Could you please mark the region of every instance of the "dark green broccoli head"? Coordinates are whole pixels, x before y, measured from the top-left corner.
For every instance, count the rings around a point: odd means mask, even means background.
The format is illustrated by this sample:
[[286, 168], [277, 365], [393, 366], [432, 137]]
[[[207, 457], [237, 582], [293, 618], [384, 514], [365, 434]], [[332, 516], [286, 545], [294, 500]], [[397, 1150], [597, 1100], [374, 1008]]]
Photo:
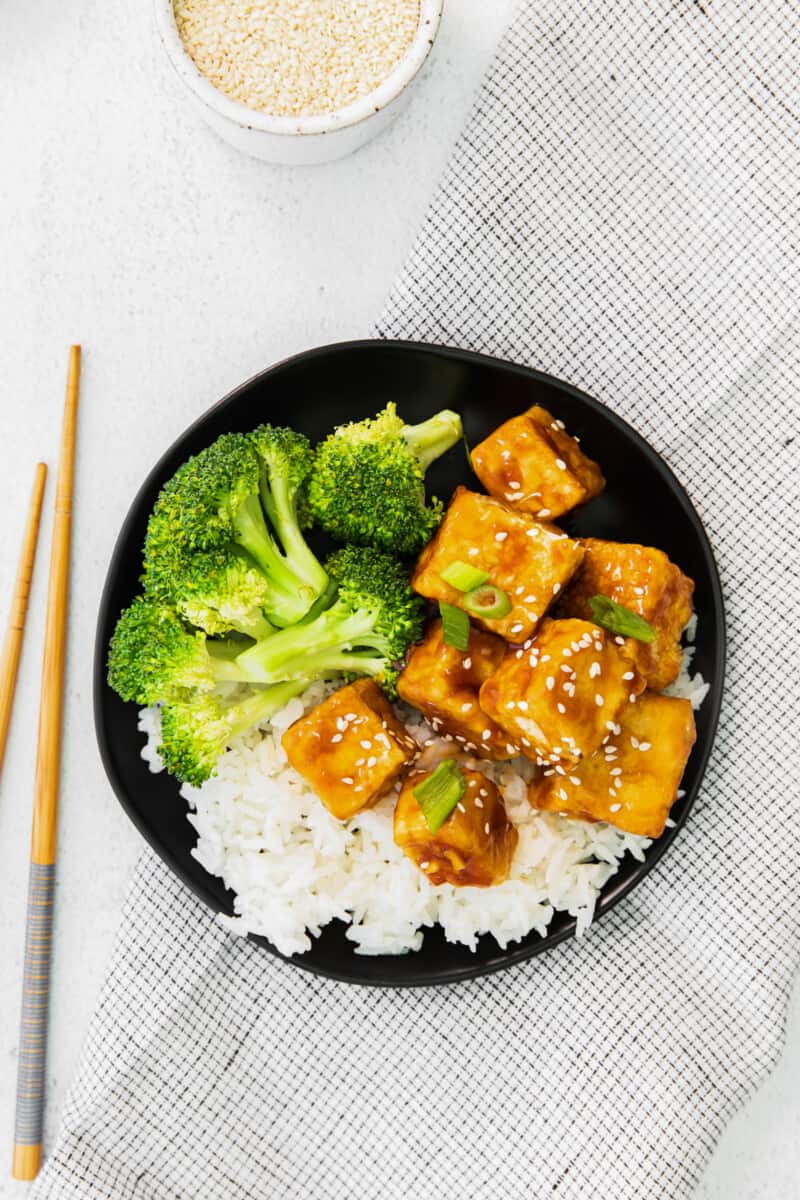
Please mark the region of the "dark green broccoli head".
[[287, 494], [296, 495], [304, 485], [312, 469], [315, 454], [308, 438], [291, 428], [263, 424], [249, 435], [254, 449], [265, 468], [270, 481], [279, 481]]
[[426, 505], [424, 476], [428, 466], [463, 435], [459, 415], [446, 410], [418, 426], [406, 426], [397, 415], [393, 403], [374, 418], [342, 426], [319, 446], [308, 487], [309, 506], [317, 523], [337, 540], [360, 545], [369, 545], [401, 555], [415, 554], [426, 544], [442, 518], [443, 507], [436, 498]]
[[137, 598], [120, 616], [110, 643], [108, 663], [108, 683], [123, 699], [150, 705], [177, 694], [187, 688], [211, 689], [217, 682], [218, 668], [208, 652], [204, 633], [189, 630], [170, 606], [143, 598]]
[[[210, 564], [220, 575], [241, 551], [264, 576], [263, 598], [253, 574], [247, 577], [245, 589], [271, 623], [284, 626], [302, 618], [328, 584], [326, 574], [304, 541], [295, 512], [294, 482], [306, 468], [310, 449], [304, 439], [294, 444], [285, 430], [273, 439], [264, 430], [256, 438], [243, 434], [226, 434], [182, 466], [161, 490], [149, 522], [145, 550], [147, 586], [158, 595], [168, 596], [176, 603], [183, 598], [181, 575], [186, 569], [186, 561], [201, 553], [216, 556], [192, 572], [194, 578], [204, 577]], [[233, 611], [241, 611], [243, 600], [236, 594], [232, 600]], [[262, 496], [275, 525], [269, 527], [262, 505]], [[243, 569], [239, 566], [235, 575], [241, 582]], [[258, 617], [251, 631], [259, 635]], [[267, 457], [262, 459], [256, 450], [257, 444]], [[218, 609], [218, 605], [209, 600], [208, 608]], [[274, 533], [280, 538], [283, 549], [278, 546]]]
[[238, 523], [241, 513], [259, 495], [259, 461], [246, 434], [223, 434], [211, 445], [184, 463], [164, 486], [155, 504], [151, 520], [157, 526], [151, 536], [160, 542], [166, 537], [187, 549], [211, 549], [226, 541], [238, 541]]
[[212, 635], [235, 631], [254, 637], [265, 636], [272, 628], [263, 615], [263, 609], [270, 602], [270, 588], [268, 580], [247, 555], [231, 544], [206, 551], [189, 552], [180, 548], [176, 542], [151, 536], [158, 528], [157, 518], [151, 518], [144, 552], [145, 568], [142, 580], [147, 594], [171, 604], [187, 620]]
[[251, 692], [235, 703], [225, 703], [218, 695], [209, 692], [187, 695], [164, 707], [161, 714], [161, 743], [157, 749], [167, 769], [181, 781], [199, 788], [216, 770], [218, 760], [233, 739], [271, 717], [308, 686], [306, 680], [296, 680]]
[[381, 650], [390, 661], [402, 659], [410, 643], [421, 638], [424, 616], [424, 602], [411, 590], [407, 568], [393, 557], [373, 548], [349, 546], [336, 552], [326, 561], [326, 570], [339, 587], [335, 608], [352, 613], [369, 612], [373, 614], [373, 631], [364, 645]]
[[217, 763], [229, 740], [229, 725], [225, 707], [219, 697], [211, 693], [195, 693], [189, 698], [164, 707], [161, 714], [161, 743], [157, 749], [167, 770], [181, 781], [199, 787], [215, 772]]

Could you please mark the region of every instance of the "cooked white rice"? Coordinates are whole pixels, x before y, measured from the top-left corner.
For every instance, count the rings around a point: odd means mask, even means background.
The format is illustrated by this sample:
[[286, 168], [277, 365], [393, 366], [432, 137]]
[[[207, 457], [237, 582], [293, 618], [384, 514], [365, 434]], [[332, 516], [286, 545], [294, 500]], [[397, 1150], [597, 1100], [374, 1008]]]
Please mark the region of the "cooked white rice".
[[[349, 924], [347, 934], [360, 954], [399, 954], [420, 948], [425, 928], [439, 922], [447, 939], [474, 949], [481, 934], [490, 933], [502, 949], [534, 930], [544, 935], [555, 911], [565, 911], [576, 919], [578, 936], [591, 924], [599, 892], [626, 853], [641, 861], [651, 839], [624, 833], [607, 824], [584, 822], [530, 809], [525, 788], [533, 768], [526, 759], [480, 765], [497, 784], [520, 837], [508, 881], [490, 888], [433, 886], [393, 842], [392, 817], [396, 792], [386, 797], [377, 806], [343, 823], [332, 816], [298, 773], [289, 766], [280, 743], [281, 732], [338, 685], [317, 682], [273, 719], [272, 727], [240, 737], [220, 761], [217, 775], [198, 789], [184, 785], [182, 792], [192, 810], [187, 817], [197, 831], [196, 859], [235, 893], [235, 917], [219, 917], [235, 933], [264, 935], [282, 954], [304, 953], [325, 924], [338, 917]], [[158, 709], [142, 710], [139, 727], [148, 737], [142, 754], [152, 771], [160, 771]], [[692, 648], [688, 648], [681, 675], [669, 692], [687, 697], [698, 708], [709, 689], [700, 676], [689, 676]], [[415, 713], [409, 728], [422, 741], [433, 733]]]

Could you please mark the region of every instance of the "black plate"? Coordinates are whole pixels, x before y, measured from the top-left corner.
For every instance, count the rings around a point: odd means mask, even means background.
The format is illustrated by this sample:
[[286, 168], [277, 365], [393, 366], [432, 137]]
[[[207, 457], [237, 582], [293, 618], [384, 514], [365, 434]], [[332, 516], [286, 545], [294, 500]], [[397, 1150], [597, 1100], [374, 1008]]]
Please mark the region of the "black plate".
[[[608, 481], [605, 493], [563, 523], [569, 532], [660, 546], [695, 582], [695, 605], [699, 620], [694, 666], [712, 686], [697, 718], [698, 737], [682, 783], [686, 795], [671, 810], [675, 823], [650, 849], [643, 864], [627, 858], [604, 890], [597, 911], [602, 914], [625, 895], [652, 869], [683, 826], [699, 789], [715, 733], [723, 689], [725, 638], [721, 587], [709, 542], [691, 502], [664, 462], [633, 429], [603, 405], [570, 386], [531, 369], [460, 350], [407, 342], [362, 341], [317, 348], [274, 366], [235, 390], [194, 423], [159, 460], [136, 496], [119, 535], [108, 572], [98, 620], [94, 670], [96, 731], [106, 772], [123, 808], [159, 855], [193, 891], [215, 911], [231, 913], [233, 897], [219, 879], [208, 874], [190, 854], [195, 838], [175, 782], [167, 774], [152, 775], [141, 758], [136, 705], [123, 703], [105, 682], [107, 644], [119, 613], [139, 590], [141, 550], [148, 515], [160, 487], [183, 461], [226, 431], [245, 431], [264, 421], [290, 424], [318, 441], [337, 423], [370, 416], [392, 399], [405, 419], [415, 423], [446, 406], [461, 412], [468, 441], [473, 446], [503, 421], [537, 402], [554, 412], [601, 465]], [[393, 986], [451, 983], [518, 963], [570, 936], [576, 922], [565, 914], [556, 914], [545, 938], [533, 933], [504, 952], [486, 935], [474, 953], [446, 941], [438, 927], [425, 932], [423, 949], [410, 955], [367, 957], [356, 955], [340, 921], [328, 926], [307, 954], [289, 960], [304, 969], [344, 981]], [[478, 487], [458, 449], [453, 449], [428, 473], [431, 491], [446, 498], [459, 482]], [[264, 938], [252, 940], [276, 953]]]

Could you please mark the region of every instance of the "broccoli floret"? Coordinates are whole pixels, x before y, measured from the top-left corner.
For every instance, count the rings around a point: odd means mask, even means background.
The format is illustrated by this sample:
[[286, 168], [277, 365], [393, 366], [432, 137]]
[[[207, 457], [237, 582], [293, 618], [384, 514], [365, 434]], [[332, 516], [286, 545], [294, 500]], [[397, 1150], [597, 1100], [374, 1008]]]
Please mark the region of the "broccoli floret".
[[325, 568], [338, 588], [337, 597], [331, 606], [310, 622], [280, 631], [245, 651], [237, 658], [237, 665], [253, 679], [268, 683], [301, 677], [309, 680], [331, 672], [372, 675], [377, 678], [392, 696], [399, 665], [409, 644], [421, 636], [424, 605], [410, 588], [406, 568], [393, 558], [373, 548], [347, 547], [330, 556]]
[[252, 432], [251, 439], [261, 463], [260, 492], [264, 510], [296, 575], [305, 581], [317, 597], [327, 588], [328, 580], [325, 570], [308, 545], [302, 532], [302, 526], [309, 524], [305, 487], [314, 462], [314, 453], [308, 438], [292, 429], [264, 424]]
[[271, 717], [307, 686], [307, 681], [293, 680], [262, 689], [237, 702], [227, 704], [214, 693], [197, 693], [162, 708], [161, 742], [158, 749], [166, 768], [181, 781], [199, 787], [215, 772], [218, 761], [232, 739]]
[[463, 437], [460, 415], [447, 409], [419, 425], [404, 425], [391, 402], [377, 417], [340, 427], [318, 447], [308, 486], [309, 507], [317, 523], [337, 541], [371, 546], [404, 556], [415, 554], [425, 545], [442, 518], [443, 506], [437, 499], [426, 505], [424, 475], [430, 464]]
[[176, 543], [159, 537], [160, 522], [151, 520], [145, 545], [143, 582], [146, 594], [171, 605], [188, 621], [213, 636], [235, 631], [256, 639], [265, 636], [275, 629], [262, 614], [270, 598], [270, 586], [265, 576], [246, 554], [233, 545], [208, 551], [185, 552]]
[[108, 663], [108, 683], [122, 698], [142, 704], [153, 704], [184, 693], [186, 689], [206, 690], [226, 681], [241, 682], [247, 680], [233, 658], [242, 646], [208, 642], [203, 632], [188, 629], [173, 608], [159, 602], [139, 597], [120, 616], [110, 643]]
[[[281, 627], [301, 619], [325, 587], [328, 579], [302, 538], [298, 523], [291, 520], [291, 496], [299, 470], [299, 455], [273, 453], [271, 463], [261, 457], [250, 434], [226, 434], [184, 464], [162, 489], [149, 521], [146, 548], [146, 580], [152, 580], [157, 594], [167, 594], [175, 601], [184, 597], [183, 572], [196, 555], [213, 555], [191, 569], [191, 578], [202, 606], [205, 571], [210, 565], [217, 574], [209, 583], [209, 607], [219, 612], [219, 573], [232, 565], [235, 554], [244, 555], [264, 576], [267, 597], [258, 604], [270, 622]], [[272, 496], [276, 487], [281, 493], [281, 504], [270, 501], [279, 521], [276, 531], [294, 551], [303, 543], [298, 570], [277, 543], [267, 523], [261, 501], [262, 490]], [[234, 611], [241, 606], [238, 591], [231, 601]], [[291, 482], [281, 492], [285, 473], [291, 474]], [[258, 445], [269, 444], [269, 438], [262, 433]], [[235, 580], [241, 583], [241, 570]]]

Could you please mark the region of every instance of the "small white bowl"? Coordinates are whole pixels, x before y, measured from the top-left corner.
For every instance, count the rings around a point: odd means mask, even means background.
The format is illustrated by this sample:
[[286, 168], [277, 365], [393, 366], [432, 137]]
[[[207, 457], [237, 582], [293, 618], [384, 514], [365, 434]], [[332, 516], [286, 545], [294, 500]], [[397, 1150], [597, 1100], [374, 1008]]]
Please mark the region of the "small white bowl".
[[362, 146], [388, 125], [403, 108], [430, 52], [440, 25], [444, 0], [420, 0], [420, 22], [413, 41], [390, 75], [376, 89], [334, 113], [306, 117], [273, 116], [253, 109], [228, 97], [200, 73], [185, 48], [177, 28], [172, 0], [155, 0], [156, 21], [162, 44], [174, 69], [206, 121], [220, 136], [243, 152], [269, 162], [297, 165], [317, 164], [343, 157]]

